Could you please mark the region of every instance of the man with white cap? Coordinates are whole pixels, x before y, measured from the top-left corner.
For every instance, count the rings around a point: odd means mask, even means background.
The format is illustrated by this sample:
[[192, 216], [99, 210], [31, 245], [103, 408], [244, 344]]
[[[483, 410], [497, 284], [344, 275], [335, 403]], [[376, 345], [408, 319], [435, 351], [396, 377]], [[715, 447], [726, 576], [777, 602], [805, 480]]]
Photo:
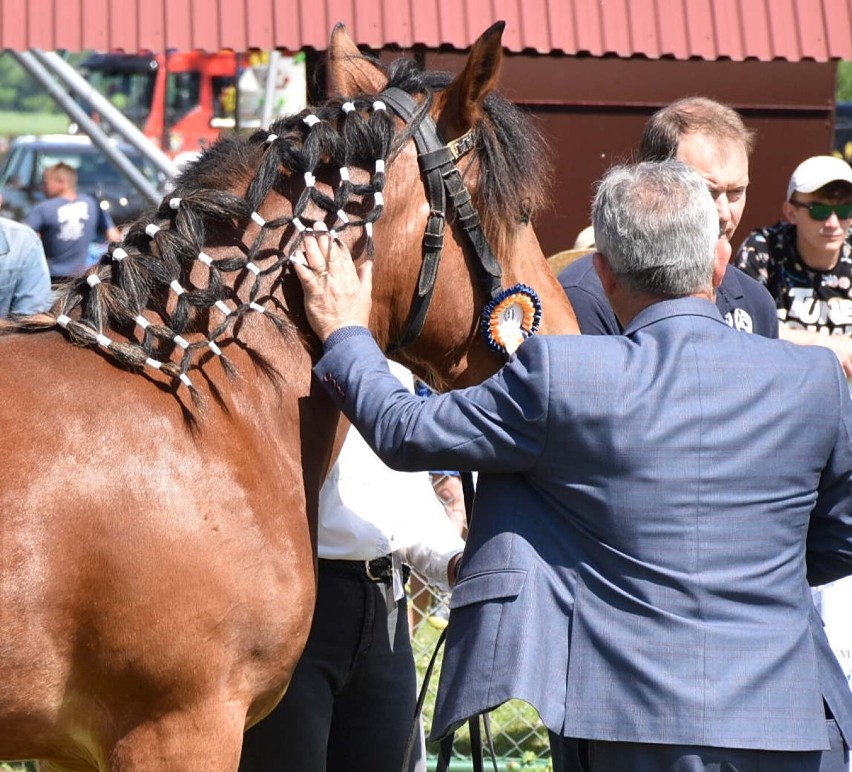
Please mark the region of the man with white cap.
[[800, 163], [791, 176], [782, 210], [784, 219], [777, 224], [753, 231], [740, 248], [734, 261], [737, 266], [765, 285], [775, 300], [780, 322], [780, 337], [800, 344], [825, 346], [832, 349], [838, 357], [848, 377], [852, 377], [852, 229], [852, 167], [844, 160], [830, 156], [814, 156]]

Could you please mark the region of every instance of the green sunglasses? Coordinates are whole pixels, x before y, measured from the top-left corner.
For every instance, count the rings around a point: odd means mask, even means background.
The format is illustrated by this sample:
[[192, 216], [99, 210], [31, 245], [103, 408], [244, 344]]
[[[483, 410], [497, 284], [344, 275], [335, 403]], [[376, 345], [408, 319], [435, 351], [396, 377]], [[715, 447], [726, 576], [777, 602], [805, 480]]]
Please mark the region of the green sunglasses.
[[790, 200], [790, 204], [794, 206], [807, 209], [811, 218], [816, 221], [826, 221], [834, 212], [840, 220], [852, 218], [852, 203], [834, 204], [828, 204], [817, 202], [805, 203], [793, 200]]

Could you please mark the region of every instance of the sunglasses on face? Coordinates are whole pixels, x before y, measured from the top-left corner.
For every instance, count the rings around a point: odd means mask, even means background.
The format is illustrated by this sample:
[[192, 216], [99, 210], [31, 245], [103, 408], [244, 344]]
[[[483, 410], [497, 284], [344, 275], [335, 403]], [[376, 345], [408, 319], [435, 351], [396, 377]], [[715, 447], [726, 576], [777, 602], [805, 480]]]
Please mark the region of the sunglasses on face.
[[834, 204], [828, 204], [817, 202], [807, 203], [791, 200], [790, 204], [797, 207], [807, 209], [810, 217], [816, 221], [826, 221], [834, 212], [840, 220], [852, 218], [852, 203]]

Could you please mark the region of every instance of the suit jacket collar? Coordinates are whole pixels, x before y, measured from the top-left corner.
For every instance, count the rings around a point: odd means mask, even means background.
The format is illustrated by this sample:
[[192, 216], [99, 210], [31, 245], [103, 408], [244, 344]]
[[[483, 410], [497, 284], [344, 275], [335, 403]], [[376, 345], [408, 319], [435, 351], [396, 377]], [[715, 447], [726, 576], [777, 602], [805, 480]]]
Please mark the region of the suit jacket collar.
[[693, 297], [684, 297], [656, 302], [639, 312], [627, 326], [624, 330], [624, 335], [630, 335], [641, 329], [659, 321], [675, 317], [690, 316], [699, 316], [708, 318], [721, 324], [725, 324], [715, 304], [705, 299]]

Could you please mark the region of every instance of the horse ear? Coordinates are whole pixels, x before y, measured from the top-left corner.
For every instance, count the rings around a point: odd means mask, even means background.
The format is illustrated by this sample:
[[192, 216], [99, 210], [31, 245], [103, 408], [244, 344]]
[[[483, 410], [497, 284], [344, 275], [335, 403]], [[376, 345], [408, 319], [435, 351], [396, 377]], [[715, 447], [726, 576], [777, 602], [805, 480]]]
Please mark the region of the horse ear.
[[371, 94], [381, 93], [387, 83], [387, 76], [375, 63], [362, 54], [350, 36], [344, 24], [337, 23], [332, 32], [328, 53], [328, 65], [331, 76], [331, 95], [346, 98], [366, 93]]
[[483, 111], [482, 105], [485, 98], [495, 87], [498, 81], [503, 57], [501, 38], [506, 24], [503, 20], [495, 23], [482, 34], [473, 45], [463, 71], [456, 77], [448, 88], [442, 93], [440, 101], [440, 114], [437, 122], [445, 141], [449, 141], [463, 134], [477, 122]]

